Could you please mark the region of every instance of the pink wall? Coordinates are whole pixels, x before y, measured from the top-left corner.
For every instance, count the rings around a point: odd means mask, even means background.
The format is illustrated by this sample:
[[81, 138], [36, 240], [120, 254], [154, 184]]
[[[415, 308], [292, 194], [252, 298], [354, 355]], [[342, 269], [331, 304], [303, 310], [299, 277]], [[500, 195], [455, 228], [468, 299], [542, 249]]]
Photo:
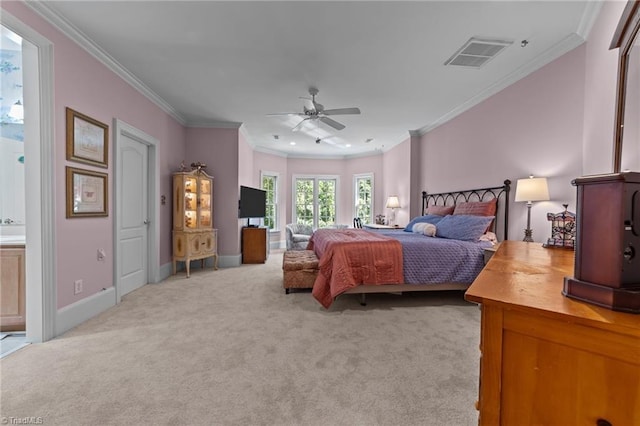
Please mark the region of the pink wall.
[[[258, 187], [259, 179], [254, 182], [254, 154], [252, 148], [247, 141], [242, 131], [238, 132], [238, 180], [240, 185], [251, 186]], [[238, 196], [239, 194], [239, 187], [238, 189]]]
[[[1, 7], [54, 43], [54, 111], [55, 179], [56, 195], [55, 200], [57, 296], [57, 307], [61, 308], [113, 286], [113, 150], [111, 145], [109, 156], [109, 169], [102, 169], [67, 161], [65, 146], [65, 108], [69, 107], [108, 125], [112, 144], [114, 118], [118, 118], [158, 139], [159, 171], [161, 181], [160, 188], [161, 194], [171, 194], [171, 172], [176, 168], [175, 159], [184, 157], [185, 129], [171, 117], [57, 30], [20, 2], [2, 2]], [[72, 166], [109, 173], [109, 216], [105, 218], [66, 219], [65, 202], [65, 166]], [[171, 236], [169, 231], [160, 235], [160, 248], [161, 264], [170, 261], [171, 251]], [[164, 229], [171, 229], [171, 205], [159, 206], [161, 225]], [[74, 280], [83, 279], [83, 293], [73, 295]], [[105, 262], [97, 262], [96, 253], [98, 248], [104, 248], [107, 254]]]
[[411, 205], [414, 201], [416, 195], [412, 189], [410, 184], [411, 180], [411, 141], [408, 139], [403, 142], [395, 146], [384, 154], [383, 163], [383, 173], [384, 179], [383, 186], [383, 199], [378, 207], [388, 219], [392, 210], [385, 208], [387, 196], [397, 195], [399, 199], [401, 207], [400, 209], [395, 209], [395, 219], [394, 224], [404, 226], [411, 220]]
[[290, 190], [290, 181], [287, 180], [287, 159], [286, 157], [255, 151], [254, 152], [254, 166], [253, 183], [256, 188], [261, 186], [260, 177], [262, 172], [268, 172], [277, 173], [279, 177], [278, 206], [278, 210], [279, 228], [270, 233], [270, 243], [273, 244], [285, 240], [285, 235], [284, 228], [287, 223], [287, 194]]
[[585, 79], [583, 162], [582, 175], [605, 173], [613, 172], [613, 142], [618, 60], [618, 49], [609, 50], [615, 29], [620, 18], [626, 2], [618, 1], [604, 1], [599, 15], [593, 26], [586, 44]]
[[[562, 211], [561, 203], [568, 203], [575, 212], [575, 190], [569, 182], [582, 174], [582, 159], [585, 48], [584, 44], [545, 66], [443, 125], [422, 136], [421, 159], [422, 168], [420, 182], [428, 192], [438, 192], [499, 185], [507, 178], [515, 184], [517, 178], [525, 178], [530, 174], [548, 178], [551, 201], [535, 203], [532, 209], [532, 227], [535, 241], [543, 241], [550, 236], [550, 228], [546, 219], [546, 212]], [[526, 203], [514, 203], [510, 220], [510, 238], [519, 239], [526, 225]]]
[[238, 213], [239, 181], [239, 133], [238, 129], [220, 128], [188, 128], [186, 150], [189, 162], [194, 161], [199, 161], [207, 164], [207, 173], [214, 177], [214, 227], [218, 229], [218, 249], [221, 256], [240, 254], [239, 226], [233, 224], [239, 224]]
[[[288, 207], [286, 215], [288, 224], [292, 219], [292, 189], [293, 175], [335, 175], [339, 176], [337, 224], [352, 224], [354, 212], [353, 203], [353, 174], [374, 172], [374, 178], [376, 205], [380, 202], [381, 194], [380, 189], [383, 180], [382, 155], [374, 155], [366, 157], [347, 159], [310, 159], [290, 158], [287, 162], [287, 185], [286, 202]], [[373, 211], [379, 211], [378, 207]]]
[[380, 154], [370, 156], [345, 159], [345, 173], [343, 185], [343, 192], [342, 202], [344, 206], [339, 217], [339, 223], [351, 224], [352, 220], [355, 215], [354, 206], [355, 197], [354, 188], [354, 175], [369, 173], [373, 173], [374, 181], [374, 192], [373, 196], [374, 206], [373, 211], [374, 221], [377, 214], [384, 214], [384, 203], [386, 198], [384, 196], [384, 175], [383, 160], [384, 156]]

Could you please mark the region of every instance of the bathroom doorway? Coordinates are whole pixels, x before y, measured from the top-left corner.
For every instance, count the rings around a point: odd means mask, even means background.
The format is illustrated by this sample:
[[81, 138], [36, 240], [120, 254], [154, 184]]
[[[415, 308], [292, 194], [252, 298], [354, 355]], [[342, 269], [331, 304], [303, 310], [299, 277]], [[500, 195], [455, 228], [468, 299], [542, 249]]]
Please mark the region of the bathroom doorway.
[[0, 267], [2, 274], [0, 285], [0, 358], [28, 344], [26, 336], [26, 283], [25, 274], [26, 230], [24, 150], [25, 139], [24, 134], [24, 100], [22, 38], [2, 25], [0, 29], [0, 70], [2, 77], [0, 84], [0, 180], [2, 187], [0, 194]]
[[[4, 82], [8, 70], [17, 72], [16, 67], [22, 71], [22, 88], [14, 87], [14, 93], [21, 93], [20, 104], [16, 105], [17, 99], [9, 99], [10, 105], [2, 107], [3, 128], [11, 128], [12, 135], [22, 139], [23, 152], [15, 160], [22, 165], [22, 176], [14, 175], [17, 192], [13, 196], [24, 198], [23, 208], [5, 209], [3, 200], [2, 215], [3, 223], [0, 229], [0, 235], [17, 238], [21, 228], [24, 241], [24, 293], [26, 329], [25, 336], [27, 342], [40, 342], [48, 340], [55, 336], [55, 321], [56, 305], [55, 301], [54, 210], [54, 175], [53, 160], [54, 154], [53, 127], [53, 46], [49, 41], [9, 13], [4, 10], [0, 17], [2, 36], [1, 52], [16, 45], [20, 46], [21, 66], [2, 59], [3, 85], [3, 99], [5, 95]], [[21, 132], [17, 131], [17, 124], [22, 124]], [[13, 107], [22, 104], [22, 111]], [[12, 126], [5, 126], [4, 121], [11, 122]], [[7, 54], [16, 57], [16, 51]], [[21, 178], [22, 184], [17, 183]]]

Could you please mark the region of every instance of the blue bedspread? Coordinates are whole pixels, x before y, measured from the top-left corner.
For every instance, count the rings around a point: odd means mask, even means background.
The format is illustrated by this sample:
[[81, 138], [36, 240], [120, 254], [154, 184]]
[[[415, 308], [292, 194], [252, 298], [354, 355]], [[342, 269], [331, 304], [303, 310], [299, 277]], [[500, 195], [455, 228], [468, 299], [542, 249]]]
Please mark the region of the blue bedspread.
[[490, 247], [491, 243], [486, 241], [472, 242], [425, 236], [421, 234], [406, 232], [400, 230], [379, 230], [375, 231], [394, 238], [401, 242], [403, 249], [403, 265], [405, 284], [449, 283], [471, 283], [481, 271], [484, 265], [484, 255], [483, 248]]

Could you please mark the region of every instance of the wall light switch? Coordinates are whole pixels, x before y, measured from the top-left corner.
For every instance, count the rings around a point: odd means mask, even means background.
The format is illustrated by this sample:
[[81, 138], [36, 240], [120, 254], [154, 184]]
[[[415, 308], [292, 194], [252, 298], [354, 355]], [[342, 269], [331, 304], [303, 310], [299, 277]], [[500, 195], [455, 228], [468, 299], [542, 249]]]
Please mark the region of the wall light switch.
[[74, 294], [78, 294], [82, 292], [83, 290], [83, 280], [76, 280], [74, 283]]
[[103, 249], [98, 249], [97, 252], [97, 260], [100, 261], [104, 261], [106, 256], [105, 250]]

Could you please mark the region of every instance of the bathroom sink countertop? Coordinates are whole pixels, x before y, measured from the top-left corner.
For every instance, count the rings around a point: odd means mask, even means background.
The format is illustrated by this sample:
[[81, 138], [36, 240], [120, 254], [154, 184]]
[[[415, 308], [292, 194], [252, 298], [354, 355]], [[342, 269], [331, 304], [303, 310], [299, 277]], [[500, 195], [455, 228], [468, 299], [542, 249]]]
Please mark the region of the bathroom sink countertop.
[[5, 246], [24, 246], [26, 242], [26, 240], [24, 235], [0, 235], [0, 245]]

